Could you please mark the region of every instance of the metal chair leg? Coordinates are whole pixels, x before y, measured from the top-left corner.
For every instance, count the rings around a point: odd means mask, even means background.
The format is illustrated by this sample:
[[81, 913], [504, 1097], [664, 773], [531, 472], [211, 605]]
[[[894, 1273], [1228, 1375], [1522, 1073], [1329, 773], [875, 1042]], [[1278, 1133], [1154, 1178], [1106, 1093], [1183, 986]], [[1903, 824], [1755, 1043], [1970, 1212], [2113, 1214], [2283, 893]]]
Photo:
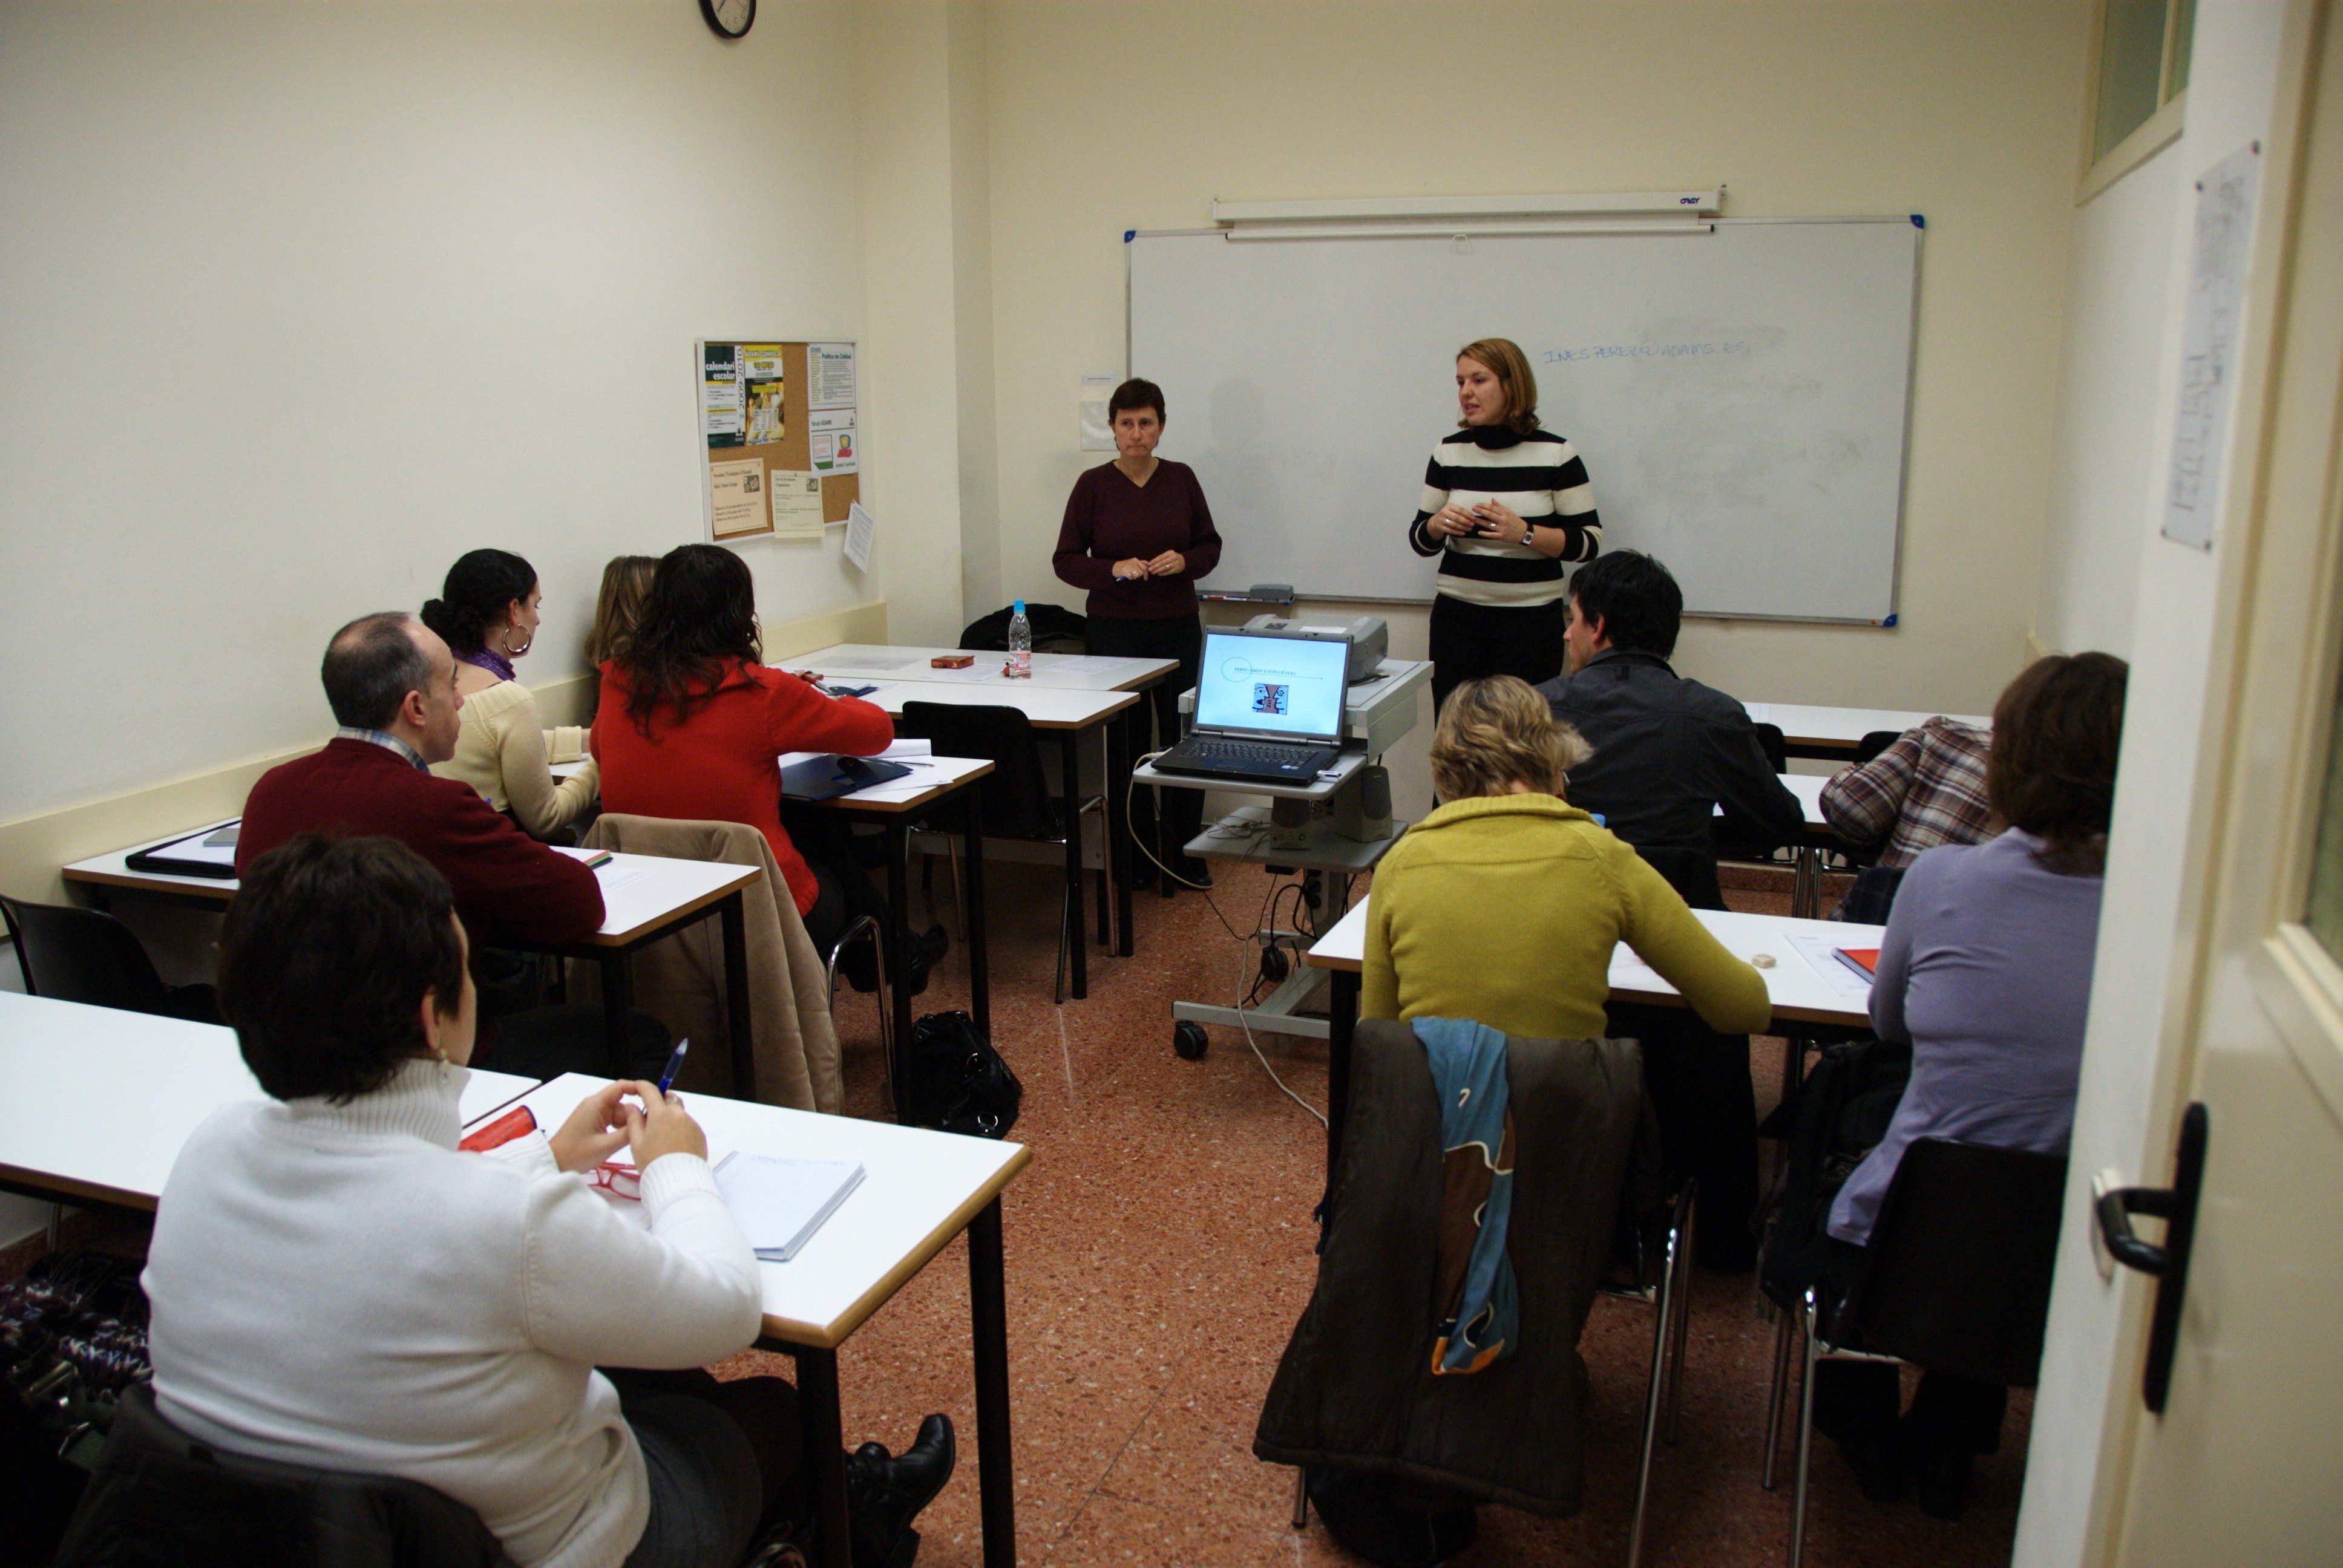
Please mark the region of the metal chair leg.
[[1673, 1372], [1670, 1385], [1667, 1440], [1672, 1445], [1679, 1440], [1691, 1302], [1691, 1282], [1697, 1214], [1697, 1187], [1688, 1181], [1683, 1209], [1682, 1240], [1676, 1264], [1677, 1282], [1674, 1302], [1673, 1347]]
[[851, 922], [827, 956], [825, 968], [828, 990], [834, 1002], [838, 967], [843, 950], [866, 934], [871, 942], [879, 982], [873, 993], [878, 1013], [879, 1035], [882, 1049], [882, 1067], [889, 1106], [895, 1106], [895, 1044], [891, 1030], [891, 1013], [888, 1004], [889, 974], [883, 929], [877, 920], [866, 916]]
[[1680, 1228], [1672, 1225], [1655, 1307], [1645, 1409], [1640, 1449], [1636, 1495], [1631, 1532], [1628, 1568], [1639, 1568], [1644, 1549], [1653, 1455], [1657, 1443], [1668, 1372], [1668, 1355], [1679, 1283], [1677, 1263], [1685, 1237]]
[[1789, 1568], [1802, 1568], [1804, 1537], [1812, 1437], [1815, 1368], [1817, 1362], [1815, 1332], [1816, 1291], [1810, 1287], [1803, 1297], [1798, 1315], [1803, 1344], [1803, 1368], [1788, 1562]]
[[947, 850], [952, 891], [953, 906], [960, 929], [957, 939], [964, 947], [966, 942], [970, 919], [960, 877], [959, 846], [957, 839], [948, 843]]
[[1082, 933], [1071, 930], [1072, 913], [1072, 892], [1061, 895], [1061, 916], [1058, 944], [1056, 980], [1054, 996], [1056, 1005], [1062, 1006], [1067, 999], [1068, 940], [1070, 933], [1078, 940]]
[[1783, 1416], [1786, 1402], [1794, 1332], [1794, 1311], [1777, 1308], [1777, 1323], [1765, 1432], [1762, 1487], [1769, 1492], [1777, 1488], [1776, 1464]]
[[1308, 1521], [1308, 1498], [1306, 1489], [1306, 1470], [1297, 1466], [1292, 1527], [1298, 1531], [1306, 1529]]

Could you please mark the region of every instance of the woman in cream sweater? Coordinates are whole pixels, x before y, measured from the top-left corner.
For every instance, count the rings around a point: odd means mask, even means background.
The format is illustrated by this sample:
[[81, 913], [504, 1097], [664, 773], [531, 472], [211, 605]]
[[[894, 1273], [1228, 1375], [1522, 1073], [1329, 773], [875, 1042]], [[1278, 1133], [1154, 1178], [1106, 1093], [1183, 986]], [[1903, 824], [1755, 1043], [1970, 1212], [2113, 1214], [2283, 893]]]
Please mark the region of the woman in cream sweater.
[[[188, 1138], [167, 1179], [145, 1267], [156, 1410], [188, 1437], [246, 1456], [417, 1481], [472, 1508], [519, 1568], [732, 1568], [756, 1541], [806, 1517], [795, 1390], [777, 1377], [716, 1380], [700, 1369], [748, 1348], [762, 1326], [761, 1269], [709, 1171], [705, 1137], [678, 1098], [639, 1081], [608, 1084], [556, 1129], [538, 1129], [485, 1155], [459, 1152], [459, 1102], [474, 1038], [476, 998], [447, 884], [426, 860], [392, 839], [297, 837], [255, 861], [223, 926], [219, 990], [244, 1058], [267, 1096], [220, 1108]], [[855, 1530], [887, 1561], [953, 1468], [949, 1422], [932, 1416], [911, 1452], [894, 1458], [870, 1444], [847, 1459]], [[636, 1172], [628, 1218], [578, 1175], [629, 1149]]]
[[1469, 1019], [1517, 1037], [1574, 1039], [1604, 1035], [1610, 957], [1622, 940], [1678, 990], [1710, 1027], [1727, 1033], [1761, 1032], [1770, 1024], [1770, 1000], [1762, 975], [1723, 948], [1673, 889], [1636, 852], [1563, 798], [1565, 771], [1592, 754], [1577, 732], [1554, 719], [1545, 700], [1517, 677], [1497, 676], [1458, 685], [1442, 709], [1430, 757], [1442, 805], [1409, 831], [1376, 869], [1368, 917], [1361, 1017]]
[[534, 568], [518, 554], [482, 548], [463, 555], [447, 574], [441, 596], [424, 604], [421, 620], [447, 642], [458, 660], [457, 685], [463, 700], [456, 754], [431, 770], [472, 785], [496, 809], [509, 813], [525, 831], [542, 839], [574, 822], [597, 797], [598, 768], [590, 757], [572, 778], [557, 781], [549, 772], [548, 755], [558, 749], [572, 757], [583, 751], [583, 730], [573, 733], [567, 747], [556, 748], [557, 733], [542, 729], [536, 699], [517, 678], [513, 660], [528, 653], [540, 625], [541, 591]]

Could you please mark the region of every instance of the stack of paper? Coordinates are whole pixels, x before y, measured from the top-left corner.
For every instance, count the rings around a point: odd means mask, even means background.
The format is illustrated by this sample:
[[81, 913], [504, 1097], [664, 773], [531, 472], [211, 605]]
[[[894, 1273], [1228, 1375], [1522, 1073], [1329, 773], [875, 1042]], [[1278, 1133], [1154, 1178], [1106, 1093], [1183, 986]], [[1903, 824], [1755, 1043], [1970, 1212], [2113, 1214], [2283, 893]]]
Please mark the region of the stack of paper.
[[789, 1261], [862, 1181], [865, 1170], [859, 1161], [783, 1158], [735, 1152], [716, 1166], [718, 1187], [759, 1259], [769, 1261]]

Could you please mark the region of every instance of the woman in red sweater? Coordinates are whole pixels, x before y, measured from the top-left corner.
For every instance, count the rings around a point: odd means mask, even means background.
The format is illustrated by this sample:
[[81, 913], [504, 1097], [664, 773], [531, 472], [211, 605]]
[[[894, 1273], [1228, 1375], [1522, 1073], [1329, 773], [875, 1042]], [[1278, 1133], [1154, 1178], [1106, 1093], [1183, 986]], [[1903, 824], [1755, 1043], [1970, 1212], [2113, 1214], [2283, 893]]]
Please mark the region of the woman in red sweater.
[[[860, 699], [828, 697], [794, 675], [760, 664], [752, 578], [741, 558], [717, 546], [686, 545], [670, 551], [659, 564], [630, 642], [618, 658], [605, 663], [591, 748], [600, 763], [602, 806], [608, 811], [678, 819], [739, 822], [763, 831], [815, 946], [826, 955], [852, 918], [886, 911], [832, 813], [789, 809], [796, 834], [784, 822], [779, 757], [792, 750], [874, 756], [892, 742], [892, 722], [883, 709]], [[912, 956], [916, 981], [940, 952], [942, 931], [937, 927]], [[873, 977], [849, 972], [859, 985]]]

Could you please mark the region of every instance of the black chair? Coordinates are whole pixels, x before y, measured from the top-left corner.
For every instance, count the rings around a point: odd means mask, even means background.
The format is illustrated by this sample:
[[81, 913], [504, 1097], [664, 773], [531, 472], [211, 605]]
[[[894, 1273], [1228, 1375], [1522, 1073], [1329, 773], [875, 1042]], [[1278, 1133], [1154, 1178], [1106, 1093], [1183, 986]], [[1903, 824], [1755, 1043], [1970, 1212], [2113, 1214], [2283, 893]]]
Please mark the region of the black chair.
[[1891, 730], [1867, 732], [1857, 744], [1855, 754], [1855, 765], [1859, 766], [1874, 760], [1899, 739], [1902, 732]]
[[26, 993], [42, 997], [216, 1024], [221, 1022], [212, 986], [168, 987], [161, 980], [148, 955], [126, 925], [110, 913], [70, 906], [48, 906], [0, 896], [0, 916], [15, 948]]
[[[1081, 816], [1097, 811], [1103, 829], [1104, 796], [1080, 797], [1078, 780], [1067, 779], [1065, 798], [1052, 796], [1031, 720], [1018, 709], [997, 706], [968, 706], [907, 701], [896, 728], [899, 736], [928, 739], [938, 755], [988, 759], [995, 769], [980, 783], [979, 791], [985, 838], [1061, 845], [1071, 849], [1081, 832]], [[1055, 995], [1059, 1004], [1066, 1000], [1066, 972], [1071, 943], [1084, 940], [1081, 879], [1078, 869], [1069, 873], [1062, 904]], [[944, 822], [959, 817], [958, 809], [947, 804], [937, 819]], [[1100, 895], [1103, 907], [1106, 893], [1101, 872]]]
[[154, 1406], [151, 1390], [141, 1385], [122, 1400], [109, 1442], [75, 1513], [55, 1562], [59, 1568], [508, 1568], [510, 1559], [471, 1508], [417, 1483], [396, 1477], [337, 1473], [234, 1454], [193, 1440], [171, 1425]]
[[[1805, 1346], [1789, 1568], [1802, 1568], [1816, 1362], [1823, 1359], [1889, 1360], [2008, 1386], [2031, 1387], [2037, 1382], [2068, 1163], [2061, 1157], [1930, 1137], [1906, 1148], [1874, 1225], [1862, 1279], [1842, 1305], [1825, 1301], [1822, 1286], [1809, 1287], [1795, 1315]], [[1768, 1419], [1766, 1470], [1771, 1474], [1778, 1422]], [[1785, 1364], [1777, 1369], [1775, 1407], [1781, 1399]]]
[[[1054, 604], [1028, 602], [1025, 608], [1034, 651], [1080, 654], [1086, 651], [1086, 618]], [[970, 651], [1007, 651], [1007, 633], [1015, 610], [1012, 605], [995, 611], [965, 627], [959, 648]]]

